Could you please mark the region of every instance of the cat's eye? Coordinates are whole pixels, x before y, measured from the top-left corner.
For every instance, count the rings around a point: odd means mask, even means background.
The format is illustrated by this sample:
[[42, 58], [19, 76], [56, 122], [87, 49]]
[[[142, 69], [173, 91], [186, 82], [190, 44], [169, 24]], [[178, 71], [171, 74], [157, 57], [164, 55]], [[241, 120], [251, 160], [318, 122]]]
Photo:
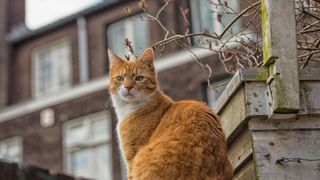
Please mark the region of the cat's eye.
[[115, 79], [120, 82], [124, 81], [124, 77], [120, 76], [116, 76], [116, 78]]
[[145, 78], [142, 76], [136, 76], [135, 79], [135, 81], [141, 81]]

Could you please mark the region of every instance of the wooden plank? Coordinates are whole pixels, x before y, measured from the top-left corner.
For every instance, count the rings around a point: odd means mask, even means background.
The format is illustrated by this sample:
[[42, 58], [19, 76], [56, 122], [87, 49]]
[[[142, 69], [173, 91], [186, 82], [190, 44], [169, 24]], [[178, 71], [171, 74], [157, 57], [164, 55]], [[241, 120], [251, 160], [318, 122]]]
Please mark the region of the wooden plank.
[[320, 95], [319, 97], [320, 91], [320, 81], [302, 81], [300, 86], [301, 88], [300, 92], [301, 92], [300, 100], [301, 104], [301, 108], [300, 109], [299, 114], [320, 114]]
[[236, 180], [255, 180], [255, 176], [253, 160], [252, 160], [248, 162], [239, 170], [240, 171], [236, 173], [233, 179]]
[[[320, 153], [319, 149], [320, 145], [320, 130], [293, 130], [289, 131], [285, 130], [279, 130], [277, 131], [253, 131], [253, 137], [255, 164], [257, 172], [256, 173], [259, 178], [264, 180], [287, 179], [298, 179], [319, 180], [320, 175], [319, 166], [319, 162], [314, 160], [320, 157]], [[288, 162], [289, 161], [280, 161], [284, 158], [296, 159], [298, 158], [311, 160], [309, 161], [305, 160]]]
[[290, 119], [272, 119], [254, 118], [250, 119], [249, 125], [249, 129], [254, 131], [258, 131], [263, 130], [261, 131], [282, 130], [320, 130], [320, 116], [298, 116], [298, 117]]
[[253, 153], [252, 146], [252, 139], [251, 134], [247, 127], [236, 137], [236, 138], [232, 143], [229, 148], [228, 154], [228, 158], [234, 170], [234, 171], [238, 171], [241, 167], [248, 159], [252, 157], [252, 151]]
[[266, 89], [267, 87], [265, 82], [246, 82], [245, 84], [244, 82], [245, 92], [246, 110], [247, 116], [266, 116], [268, 113], [268, 104], [266, 100]]
[[253, 81], [257, 82], [261, 81], [262, 82], [266, 82], [267, 79], [269, 75], [269, 71], [268, 68], [263, 67], [261, 68], [252, 68], [240, 69], [240, 76], [242, 81]]
[[237, 136], [237, 130], [239, 130], [246, 124], [248, 117], [258, 116], [267, 117], [267, 105], [265, 96], [265, 92], [266, 86], [264, 82], [246, 82], [241, 86], [240, 86], [236, 92], [230, 97], [227, 103], [227, 108], [223, 108], [218, 114], [221, 118], [222, 126], [228, 138], [228, 141], [233, 139], [234, 136]]
[[242, 83], [240, 76], [240, 71], [237, 71], [236, 73], [230, 81], [225, 89], [218, 99], [214, 107], [215, 112], [219, 114], [228, 102], [232, 96], [237, 90], [241, 85]]
[[272, 108], [271, 115], [274, 113], [296, 113], [299, 109], [299, 84], [296, 39], [295, 8], [294, 10], [295, 1], [293, 0], [284, 1], [270, 0], [261, 0], [262, 22], [262, 29], [263, 49], [264, 65], [269, 66], [270, 74], [270, 86], [272, 98]]
[[299, 72], [299, 77], [300, 81], [308, 81], [315, 80], [320, 81], [320, 68], [304, 68], [306, 69], [301, 69]]
[[228, 84], [226, 88], [217, 101], [217, 102], [214, 108], [217, 113], [219, 113], [225, 106], [228, 102], [232, 96], [238, 89], [242, 84], [244, 82], [250, 81], [265, 82], [268, 76], [268, 70], [265, 68], [249, 68], [247, 69], [241, 69], [238, 71], [236, 73], [233, 77]]
[[243, 124], [245, 124], [246, 113], [244, 95], [244, 89], [240, 88], [231, 98], [228, 103], [228, 105], [219, 115], [221, 119], [221, 121], [222, 127], [228, 139], [228, 141], [230, 141], [234, 138], [233, 136], [236, 136], [235, 129], [240, 129]]

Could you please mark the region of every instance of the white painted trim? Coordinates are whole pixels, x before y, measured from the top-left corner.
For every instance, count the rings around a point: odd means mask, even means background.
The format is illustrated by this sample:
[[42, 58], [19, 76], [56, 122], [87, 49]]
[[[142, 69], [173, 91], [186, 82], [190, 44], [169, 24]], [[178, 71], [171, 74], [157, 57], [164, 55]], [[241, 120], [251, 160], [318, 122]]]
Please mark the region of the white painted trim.
[[78, 18], [77, 19], [78, 37], [79, 60], [79, 65], [80, 73], [79, 71], [80, 82], [83, 83], [87, 82], [89, 79], [88, 59], [88, 44], [87, 27], [86, 27], [87, 25], [85, 17], [80, 17]]
[[[109, 84], [109, 80], [107, 76], [102, 78], [93, 80], [83, 84], [78, 85], [64, 91], [63, 93], [59, 92], [53, 95], [35, 99], [8, 107], [0, 110], [0, 123], [31, 113], [37, 111], [59, 104], [78, 98], [83, 96], [88, 95], [101, 90], [106, 90]], [[155, 65], [158, 72], [159, 72], [185, 64], [194, 60], [193, 55], [186, 50], [184, 50], [164, 57], [156, 60]], [[196, 54], [199, 59], [215, 54], [213, 52], [208, 50], [196, 48], [190, 49]]]
[[0, 111], [0, 123], [29, 113], [44, 109], [48, 107], [63, 103], [64, 102], [93, 93], [100, 90], [106, 89], [109, 83], [108, 77], [104, 77], [104, 78], [93, 80], [85, 84], [80, 85], [64, 91], [63, 93], [59, 93], [51, 96], [47, 96], [42, 98], [39, 98], [22, 103], [18, 104], [5, 108], [4, 109]]

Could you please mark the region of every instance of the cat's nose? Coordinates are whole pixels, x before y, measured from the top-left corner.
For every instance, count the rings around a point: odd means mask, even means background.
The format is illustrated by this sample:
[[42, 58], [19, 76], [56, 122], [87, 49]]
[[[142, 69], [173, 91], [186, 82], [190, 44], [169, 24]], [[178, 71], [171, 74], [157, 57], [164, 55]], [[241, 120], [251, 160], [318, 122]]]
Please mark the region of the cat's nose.
[[131, 85], [124, 85], [124, 89], [125, 88], [129, 91], [134, 87]]

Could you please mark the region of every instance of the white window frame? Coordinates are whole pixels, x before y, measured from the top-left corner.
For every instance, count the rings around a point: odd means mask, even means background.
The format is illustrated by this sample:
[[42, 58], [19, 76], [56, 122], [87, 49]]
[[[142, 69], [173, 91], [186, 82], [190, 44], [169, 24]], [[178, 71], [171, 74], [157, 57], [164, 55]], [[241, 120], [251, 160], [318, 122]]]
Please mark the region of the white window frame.
[[21, 137], [17, 136], [9, 138], [2, 140], [0, 140], [0, 149], [3, 150], [7, 151], [8, 145], [12, 145], [13, 144], [18, 146], [20, 152], [18, 156], [18, 161], [14, 161], [9, 159], [2, 159], [0, 155], [0, 159], [3, 160], [10, 162], [14, 162], [20, 164], [24, 163], [23, 162], [23, 141]]
[[[124, 35], [126, 37], [132, 42], [133, 47], [134, 47], [137, 54], [138, 56], [140, 50], [142, 54], [142, 50], [148, 47], [138, 47], [135, 43], [136, 41], [135, 36], [134, 27], [137, 21], [142, 21], [145, 23], [144, 25], [146, 28], [145, 40], [147, 43], [148, 45], [150, 41], [150, 24], [148, 19], [144, 17], [144, 15], [143, 13], [139, 13], [141, 14], [134, 15], [118, 21], [113, 23], [107, 26], [106, 33], [108, 41], [107, 43], [109, 48], [110, 48], [123, 58], [125, 54], [119, 53], [121, 52], [117, 52], [118, 49], [112, 49], [112, 47], [109, 42], [110, 38], [108, 37], [114, 37], [113, 36], [109, 30], [110, 28], [114, 28], [114, 26], [116, 27], [123, 26], [125, 30]], [[130, 59], [136, 59], [128, 51], [126, 46], [124, 44], [124, 39], [120, 41], [123, 45], [123, 48], [125, 53], [130, 55]], [[114, 40], [113, 38], [111, 39]]]
[[[94, 148], [95, 147], [102, 145], [106, 145], [110, 146], [111, 150], [110, 158], [112, 159], [112, 122], [111, 116], [109, 112], [103, 111], [104, 112], [99, 112], [87, 115], [71, 120], [67, 122], [63, 125], [63, 155], [64, 169], [66, 173], [72, 173], [71, 154], [77, 150]], [[90, 142], [91, 138], [88, 142], [84, 140], [81, 144], [68, 144], [67, 139], [68, 141], [67, 132], [67, 131], [73, 127], [80, 125], [83, 125], [87, 127], [88, 131], [91, 131], [93, 122], [101, 120], [101, 117], [104, 117], [109, 124], [109, 130], [110, 139], [106, 140], [101, 140]], [[111, 176], [113, 176], [113, 166], [112, 161], [110, 165], [111, 171]], [[93, 159], [92, 157], [90, 160], [90, 166], [94, 165]], [[87, 178], [93, 178], [91, 177], [84, 177]], [[88, 132], [88, 135], [90, 135], [90, 132]]]
[[[32, 51], [31, 55], [32, 67], [31, 66], [32, 72], [32, 94], [34, 98], [37, 98], [42, 97], [45, 95], [50, 95], [58, 93], [59, 91], [67, 89], [71, 87], [72, 83], [72, 51], [70, 39], [66, 37], [59, 39], [52, 42], [36, 48]], [[67, 83], [63, 86], [62, 87], [58, 85], [57, 86], [58, 77], [54, 76], [52, 82], [53, 87], [51, 88], [55, 90], [53, 90], [48, 92], [41, 92], [40, 89], [40, 81], [39, 83], [40, 76], [39, 71], [40, 67], [39, 60], [40, 62], [39, 55], [42, 53], [46, 51], [53, 51], [56, 49], [62, 48], [60, 47], [64, 47], [68, 48], [66, 50], [69, 55], [67, 58], [68, 63], [67, 61], [68, 66], [67, 69], [67, 73], [69, 78]], [[60, 74], [56, 71], [59, 70], [56, 68], [52, 68], [55, 72], [52, 74]]]

